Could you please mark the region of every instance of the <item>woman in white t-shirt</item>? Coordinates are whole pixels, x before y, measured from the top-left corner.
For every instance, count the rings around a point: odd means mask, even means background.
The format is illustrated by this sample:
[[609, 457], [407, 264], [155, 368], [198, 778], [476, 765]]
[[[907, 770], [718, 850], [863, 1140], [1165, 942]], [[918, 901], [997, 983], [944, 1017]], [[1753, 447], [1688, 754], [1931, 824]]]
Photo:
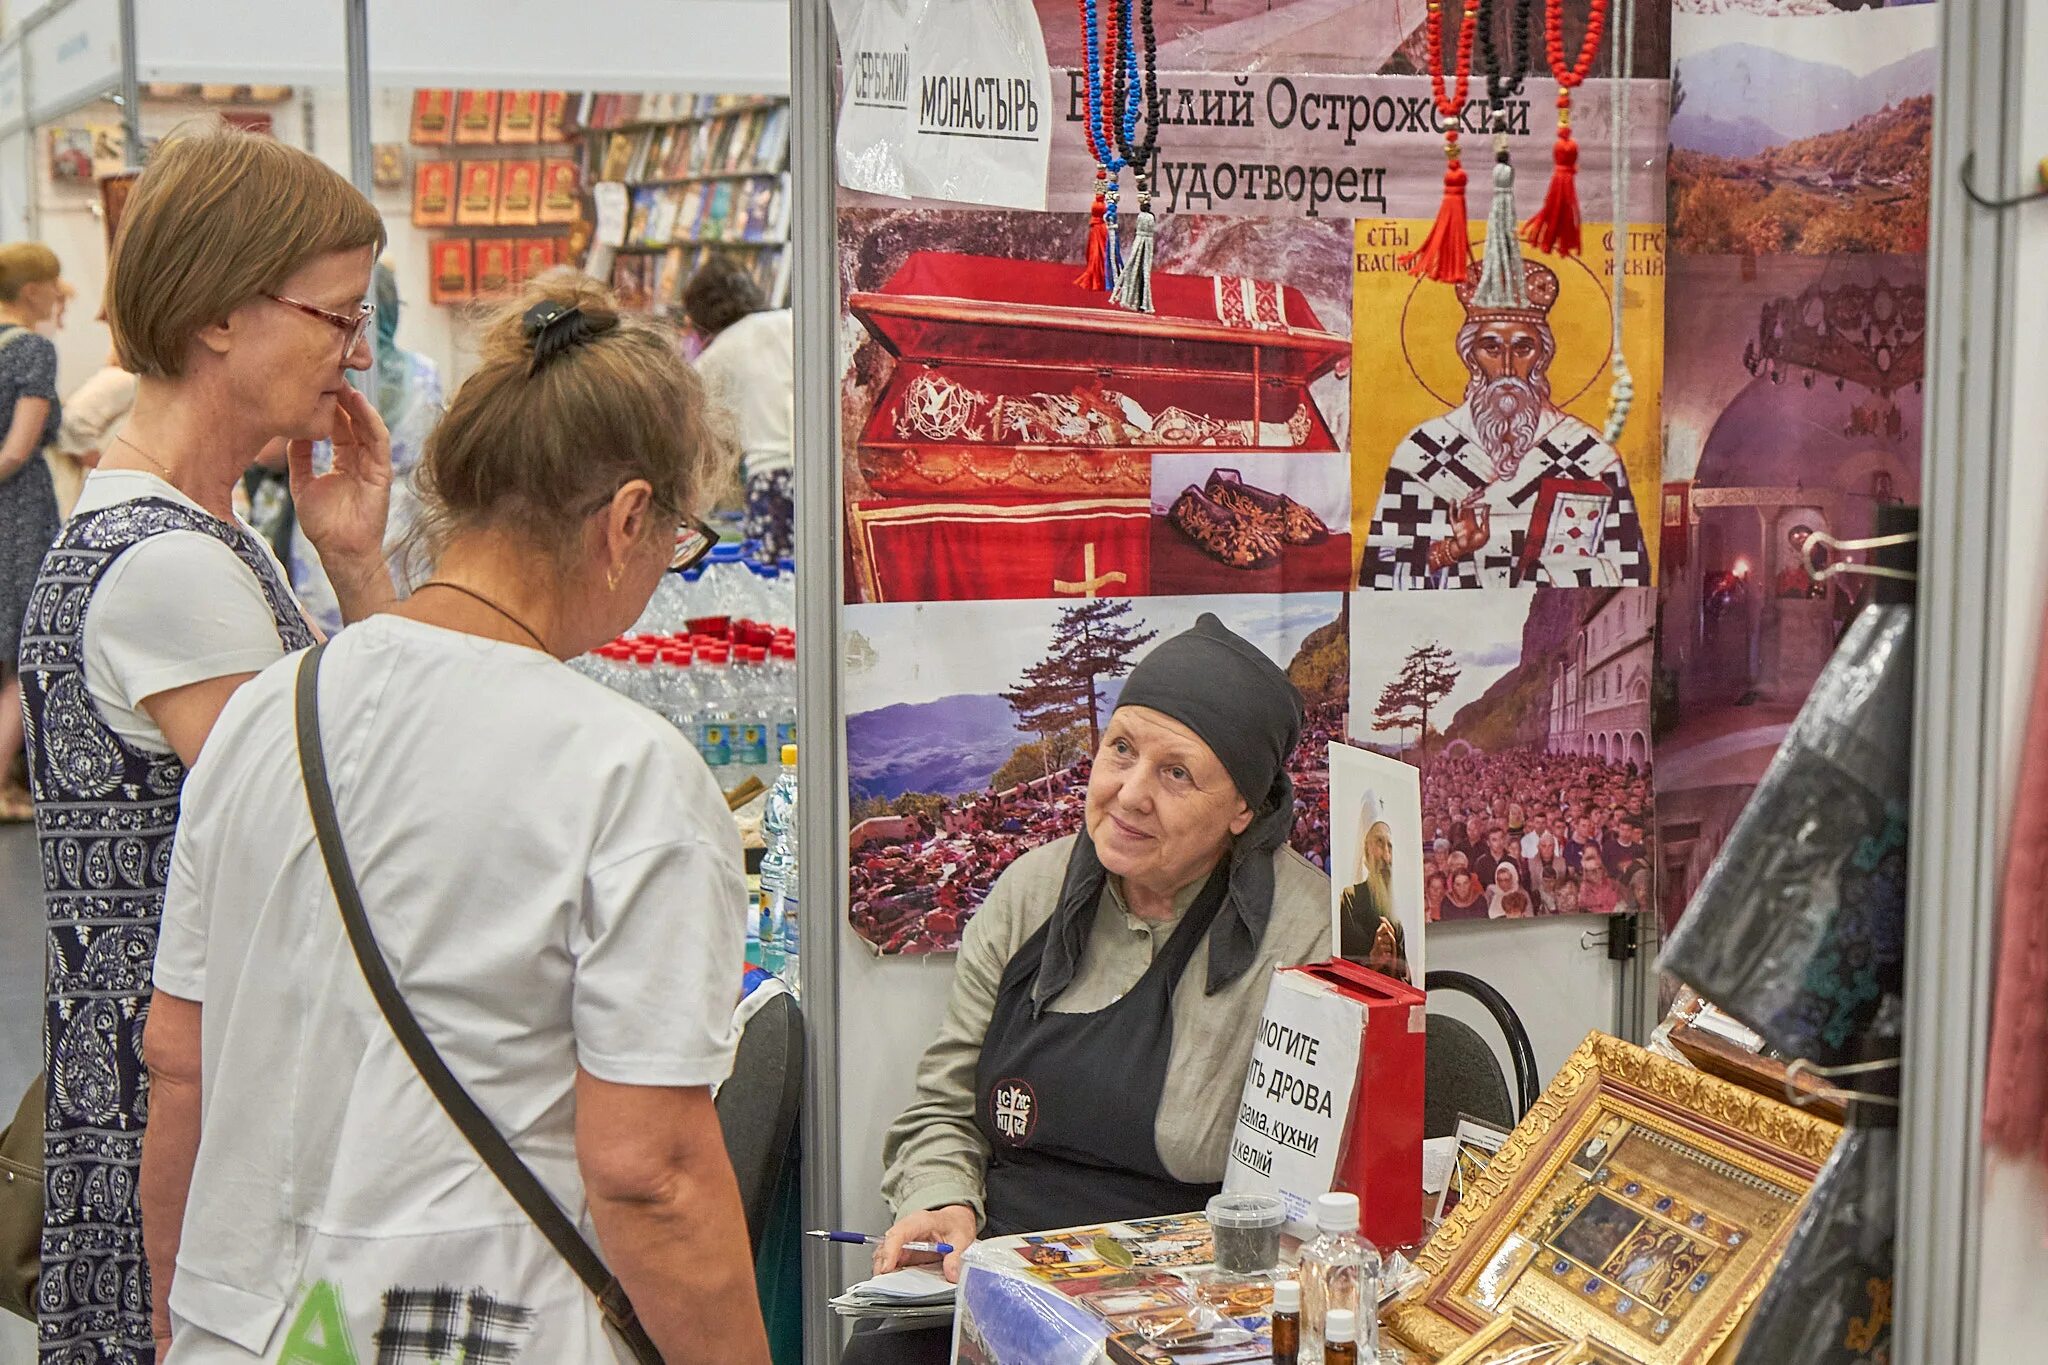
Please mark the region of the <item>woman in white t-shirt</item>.
[[369, 364], [362, 299], [384, 227], [367, 199], [317, 158], [269, 138], [221, 128], [173, 135], [158, 148], [127, 201], [109, 270], [107, 312], [123, 367], [137, 376], [134, 407], [42, 561], [21, 628], [23, 707], [41, 852], [47, 932], [45, 1215], [37, 1302], [43, 1356], [148, 1365], [154, 1351], [144, 1233], [133, 1179], [151, 1099], [139, 1049], [150, 1006], [150, 973], [185, 777], [231, 693], [265, 666], [314, 638], [274, 556], [233, 514], [230, 494], [245, 465], [274, 436], [293, 439], [305, 464], [312, 440], [332, 438], [344, 453], [332, 475], [303, 481], [298, 509], [358, 615], [392, 596], [380, 555], [390, 479], [388, 444], [374, 408], [347, 385], [347, 372]]
[[[729, 467], [694, 377], [653, 324], [623, 318], [595, 284], [567, 281], [498, 322], [430, 444], [419, 476], [435, 569], [409, 599], [340, 633], [319, 659], [319, 713], [340, 828], [373, 932], [407, 1004], [462, 1086], [604, 1256], [669, 1365], [766, 1365], [743, 1213], [710, 1094], [730, 1068], [742, 971], [743, 867], [736, 829], [697, 750], [668, 723], [562, 664], [630, 628], [665, 572], [700, 559], [710, 540], [696, 514]], [[296, 657], [265, 671], [230, 701], [193, 779], [171, 874], [146, 1047], [156, 1094], [142, 1176], [151, 1265], [174, 1327], [168, 1365], [428, 1358], [558, 1365], [610, 1365], [627, 1357], [609, 1338], [596, 1302], [449, 1120], [388, 1027], [360, 972], [323, 865], [294, 751]]]

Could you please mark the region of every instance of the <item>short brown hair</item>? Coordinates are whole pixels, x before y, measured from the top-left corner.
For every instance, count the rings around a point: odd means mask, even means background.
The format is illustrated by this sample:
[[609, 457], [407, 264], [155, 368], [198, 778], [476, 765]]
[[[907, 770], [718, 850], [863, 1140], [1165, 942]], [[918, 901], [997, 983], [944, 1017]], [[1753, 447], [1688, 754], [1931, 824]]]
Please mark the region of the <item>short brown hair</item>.
[[[621, 313], [609, 291], [588, 277], [552, 270], [491, 322], [480, 346], [480, 365], [460, 388], [429, 441], [415, 479], [424, 504], [422, 523], [428, 553], [437, 555], [455, 534], [484, 528], [512, 530], [567, 563], [575, 555], [590, 511], [631, 479], [645, 479], [662, 507], [691, 515], [716, 496], [731, 474], [737, 451], [707, 403], [702, 384], [664, 329], [645, 319]], [[534, 345], [524, 320], [525, 311], [543, 300], [581, 309], [587, 338], [550, 357], [534, 374]]]
[[685, 288], [682, 301], [689, 320], [705, 332], [715, 335], [745, 317], [765, 308], [765, 298], [758, 284], [742, 267], [728, 257], [714, 256], [695, 272]]
[[271, 292], [311, 261], [335, 251], [383, 247], [387, 236], [381, 219], [367, 198], [335, 170], [302, 150], [216, 122], [176, 131], [157, 148], [127, 201], [110, 262], [106, 312], [122, 367], [137, 374], [174, 379], [183, 373], [192, 337], [255, 296]]
[[59, 278], [61, 271], [59, 259], [51, 249], [39, 243], [21, 242], [0, 246], [0, 302], [14, 302], [27, 284], [50, 282]]

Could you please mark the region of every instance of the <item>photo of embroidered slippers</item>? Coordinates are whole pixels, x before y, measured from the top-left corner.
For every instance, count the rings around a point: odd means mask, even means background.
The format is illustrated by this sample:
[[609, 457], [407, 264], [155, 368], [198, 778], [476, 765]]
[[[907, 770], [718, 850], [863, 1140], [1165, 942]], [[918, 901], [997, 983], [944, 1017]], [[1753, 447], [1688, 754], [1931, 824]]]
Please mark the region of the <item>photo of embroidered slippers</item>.
[[1301, 546], [1321, 544], [1330, 537], [1330, 529], [1316, 513], [1286, 494], [1272, 492], [1245, 482], [1238, 470], [1218, 468], [1211, 473], [1204, 490], [1209, 499], [1273, 533], [1287, 545]]
[[1170, 523], [1207, 556], [1229, 567], [1240, 569], [1261, 569], [1277, 564], [1281, 551], [1281, 538], [1264, 517], [1245, 516], [1191, 484], [1184, 488], [1169, 512]]

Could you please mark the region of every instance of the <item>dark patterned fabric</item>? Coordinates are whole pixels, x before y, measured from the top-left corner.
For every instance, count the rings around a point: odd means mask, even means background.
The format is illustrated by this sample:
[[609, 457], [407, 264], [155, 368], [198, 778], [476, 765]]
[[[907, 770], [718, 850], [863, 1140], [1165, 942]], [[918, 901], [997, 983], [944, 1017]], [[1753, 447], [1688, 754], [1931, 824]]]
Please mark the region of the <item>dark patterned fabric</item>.
[[21, 398], [43, 398], [51, 404], [37, 452], [13, 475], [0, 482], [0, 665], [17, 666], [20, 625], [43, 558], [59, 530], [60, 522], [51, 471], [39, 452], [55, 438], [63, 416], [56, 392], [57, 350], [48, 338], [14, 326], [0, 331], [0, 432], [4, 432]]
[[744, 538], [760, 544], [758, 562], [773, 564], [794, 555], [792, 472], [788, 467], [751, 475], [747, 482]]
[[137, 1183], [149, 1088], [141, 1053], [153, 963], [185, 771], [176, 755], [144, 751], [112, 731], [88, 696], [83, 668], [86, 610], [106, 570], [121, 553], [151, 536], [181, 530], [208, 534], [228, 545], [258, 578], [287, 652], [311, 645], [311, 634], [269, 560], [246, 531], [170, 501], [145, 498], [78, 515], [46, 554], [23, 624], [21, 657], [32, 794], [35, 799], [47, 918], [45, 1217], [37, 1308], [42, 1365], [150, 1365], [154, 1358], [149, 1280], [141, 1233]]
[[384, 1316], [375, 1336], [377, 1365], [440, 1365], [458, 1360], [468, 1365], [506, 1365], [515, 1359], [534, 1320], [533, 1310], [497, 1300], [481, 1289], [460, 1290], [444, 1286], [431, 1289], [392, 1287], [383, 1296]]

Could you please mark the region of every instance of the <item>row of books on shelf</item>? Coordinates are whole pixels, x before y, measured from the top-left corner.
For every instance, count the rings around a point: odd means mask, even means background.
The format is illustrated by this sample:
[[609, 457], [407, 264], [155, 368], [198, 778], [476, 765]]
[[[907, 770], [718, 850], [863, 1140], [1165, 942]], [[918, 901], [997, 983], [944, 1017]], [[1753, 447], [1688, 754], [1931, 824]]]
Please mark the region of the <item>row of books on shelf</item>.
[[776, 243], [787, 239], [790, 196], [786, 177], [777, 175], [664, 187], [644, 187], [634, 192], [625, 246], [662, 248], [676, 242]]
[[[623, 306], [634, 310], [679, 313], [684, 287], [697, 270], [719, 253], [719, 248], [707, 245], [692, 247], [675, 246], [665, 253], [619, 256], [614, 263], [612, 285]], [[734, 257], [755, 281], [772, 307], [786, 307], [791, 263], [788, 248], [778, 247], [756, 252], [742, 253]]]
[[789, 111], [787, 104], [760, 108], [696, 123], [647, 126], [610, 133], [604, 140], [599, 179], [633, 181], [673, 180], [681, 178], [749, 172], [776, 172], [785, 168], [788, 149]]
[[570, 106], [579, 98], [566, 91], [421, 89], [415, 91], [410, 139], [414, 145], [511, 145], [560, 144], [570, 141], [575, 123]]
[[540, 160], [423, 160], [416, 165], [411, 221], [417, 226], [527, 226], [574, 223], [580, 215], [580, 170], [570, 157]]
[[736, 94], [705, 95], [664, 92], [647, 93], [591, 93], [578, 97], [576, 125], [590, 130], [612, 129], [632, 124], [688, 121], [710, 118], [721, 114], [785, 102], [784, 98]]
[[433, 303], [445, 305], [509, 299], [529, 280], [558, 264], [574, 263], [567, 239], [548, 237], [520, 237], [516, 238], [444, 238], [432, 242], [429, 249], [430, 297]]

